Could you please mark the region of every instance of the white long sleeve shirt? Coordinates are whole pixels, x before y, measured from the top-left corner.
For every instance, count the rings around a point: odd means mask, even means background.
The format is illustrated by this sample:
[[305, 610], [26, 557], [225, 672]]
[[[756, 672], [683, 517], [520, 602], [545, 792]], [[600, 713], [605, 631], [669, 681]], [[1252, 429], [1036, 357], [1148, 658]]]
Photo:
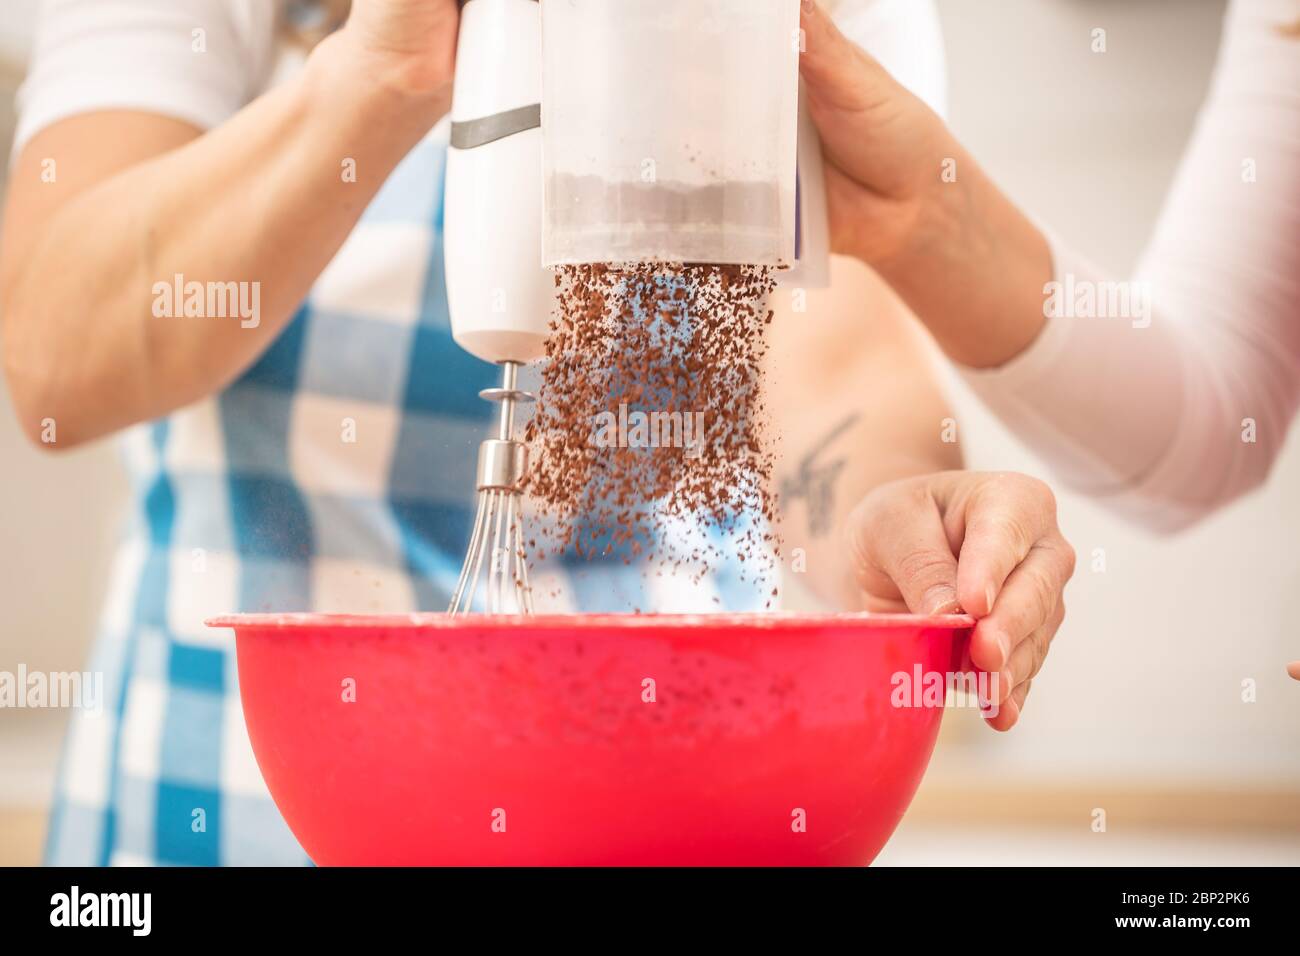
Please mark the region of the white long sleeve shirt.
[[1234, 0], [1228, 11], [1221, 54], [1212, 89], [1135, 280], [1115, 284], [1054, 238], [1056, 283], [1045, 329], [1029, 348], [1000, 369], [962, 372], [976, 394], [1053, 467], [1059, 478], [1141, 524], [1160, 530], [1178, 530], [1264, 482], [1300, 403], [1300, 37], [1286, 31], [1300, 20], [1300, 6], [1292, 0]]

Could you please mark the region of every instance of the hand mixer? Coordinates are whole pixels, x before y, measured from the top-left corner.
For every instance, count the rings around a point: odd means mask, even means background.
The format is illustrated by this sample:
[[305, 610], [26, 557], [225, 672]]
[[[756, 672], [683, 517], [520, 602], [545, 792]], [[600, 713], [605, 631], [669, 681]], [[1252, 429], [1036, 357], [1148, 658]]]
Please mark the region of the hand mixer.
[[447, 160], [444, 219], [446, 281], [453, 336], [459, 345], [475, 356], [502, 366], [501, 387], [482, 390], [480, 397], [500, 405], [497, 434], [480, 445], [477, 470], [478, 502], [466, 558], [448, 610], [454, 615], [471, 609], [486, 562], [485, 604], [489, 612], [504, 612], [512, 595], [516, 612], [532, 613], [532, 599], [523, 544], [520, 485], [527, 468], [527, 446], [514, 436], [517, 405], [533, 402], [534, 397], [517, 386], [520, 367], [541, 357], [555, 300], [553, 273], [542, 266], [541, 22], [537, 0], [472, 0], [462, 4], [450, 143]]
[[489, 612], [533, 612], [521, 518], [521, 483], [527, 469], [527, 447], [514, 436], [517, 407], [535, 399], [518, 385], [521, 367], [542, 357], [556, 300], [555, 265], [646, 261], [770, 265], [785, 268], [782, 284], [815, 287], [827, 284], [827, 240], [820, 145], [810, 121], [798, 108], [798, 0], [493, 0], [462, 0], [444, 207], [446, 280], [453, 337], [469, 353], [502, 367], [502, 384], [479, 395], [500, 405], [497, 433], [479, 446], [477, 479], [478, 501], [468, 552], [449, 607], [452, 615], [471, 609], [486, 565], [485, 605]]

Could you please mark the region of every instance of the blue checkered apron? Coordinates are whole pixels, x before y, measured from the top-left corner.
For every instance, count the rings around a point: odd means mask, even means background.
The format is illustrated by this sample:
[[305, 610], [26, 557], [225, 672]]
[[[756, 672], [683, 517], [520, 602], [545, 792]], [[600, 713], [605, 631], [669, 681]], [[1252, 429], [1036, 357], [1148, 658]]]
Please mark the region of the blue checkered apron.
[[[122, 441], [134, 504], [113, 567], [108, 601], [90, 666], [105, 676], [103, 712], [74, 712], [63, 754], [47, 846], [47, 862], [62, 865], [177, 864], [204, 865], [289, 865], [309, 862], [277, 811], [256, 768], [239, 705], [233, 634], [204, 628], [203, 618], [227, 612], [296, 611], [391, 613], [445, 609], [469, 538], [477, 445], [487, 435], [492, 409], [476, 393], [497, 381], [497, 370], [461, 351], [451, 339], [444, 286], [441, 228], [445, 131], [432, 133], [396, 170], [294, 319], [255, 365], [224, 392], [154, 423], [129, 429]], [[661, 577], [619, 560], [576, 567], [558, 560], [534, 573], [539, 610], [704, 612], [764, 607], [773, 582], [744, 581], [734, 560], [700, 582]]]

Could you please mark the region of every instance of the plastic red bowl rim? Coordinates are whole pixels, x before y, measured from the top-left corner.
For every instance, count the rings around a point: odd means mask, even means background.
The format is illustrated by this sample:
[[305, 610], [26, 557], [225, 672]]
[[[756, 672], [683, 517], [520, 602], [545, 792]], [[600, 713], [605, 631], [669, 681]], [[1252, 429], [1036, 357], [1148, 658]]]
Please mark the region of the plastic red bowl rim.
[[204, 620], [207, 627], [267, 630], [298, 630], [327, 628], [337, 630], [459, 630], [474, 626], [490, 626], [497, 629], [514, 628], [527, 631], [559, 629], [588, 631], [606, 629], [632, 630], [651, 629], [695, 630], [739, 627], [749, 630], [780, 630], [802, 627], [830, 626], [864, 630], [909, 628], [960, 630], [974, 627], [975, 619], [967, 614], [919, 615], [901, 613], [839, 612], [810, 613], [798, 612], [764, 612], [696, 614], [550, 614], [533, 616], [472, 614], [452, 616], [443, 612], [420, 612], [408, 614], [360, 615], [309, 613], [261, 613], [221, 615]]

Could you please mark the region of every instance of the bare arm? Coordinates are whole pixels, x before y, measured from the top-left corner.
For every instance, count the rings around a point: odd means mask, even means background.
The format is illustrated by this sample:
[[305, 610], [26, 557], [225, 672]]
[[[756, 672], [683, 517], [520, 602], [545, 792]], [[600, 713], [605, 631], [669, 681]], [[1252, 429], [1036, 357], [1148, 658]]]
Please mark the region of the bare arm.
[[[256, 359], [282, 329], [390, 172], [448, 108], [457, 12], [452, 1], [373, 0], [356, 4], [350, 26], [318, 47], [298, 79], [262, 96], [222, 126], [204, 134], [183, 122], [145, 113], [92, 113], [60, 121], [34, 137], [19, 157], [10, 185], [0, 260], [0, 306], [6, 374], [24, 430], [36, 436], [45, 417], [57, 421], [60, 447], [73, 445], [183, 406], [225, 385]], [[239, 321], [155, 318], [153, 286], [179, 274], [188, 281], [260, 283], [260, 323], [244, 328]], [[412, 33], [429, 36], [414, 68], [410, 54], [390, 48], [382, 29], [398, 19]], [[57, 182], [42, 182], [43, 159], [57, 160]], [[355, 161], [355, 181], [344, 181], [343, 162]]]
[[804, 551], [809, 584], [824, 598], [844, 608], [860, 609], [865, 601], [848, 554], [845, 531], [849, 515], [868, 492], [896, 479], [962, 467], [958, 444], [943, 441], [944, 421], [949, 415], [921, 335], [907, 311], [873, 273], [849, 259], [835, 259], [831, 290], [808, 293], [807, 312], [793, 312], [789, 291], [779, 289], [772, 300], [776, 313], [770, 332], [768, 387], [773, 430], [779, 438], [776, 480], [783, 552], [788, 565], [794, 548]]

